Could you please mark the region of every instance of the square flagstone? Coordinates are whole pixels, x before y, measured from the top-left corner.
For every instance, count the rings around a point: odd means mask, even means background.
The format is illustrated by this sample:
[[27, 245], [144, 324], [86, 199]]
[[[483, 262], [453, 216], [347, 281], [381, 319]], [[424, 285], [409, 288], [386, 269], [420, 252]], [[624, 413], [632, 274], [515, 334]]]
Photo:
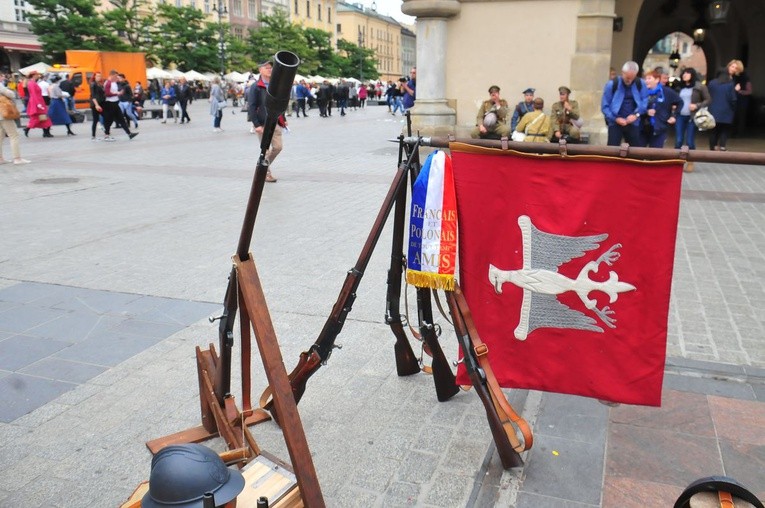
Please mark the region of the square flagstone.
[[0, 301], [20, 303], [31, 303], [46, 297], [50, 297], [65, 290], [66, 286], [61, 286], [50, 284], [27, 282], [23, 282], [0, 290]]
[[168, 299], [162, 300], [154, 298], [158, 301], [158, 305], [144, 312], [137, 315], [137, 319], [156, 322], [166, 322], [175, 323], [187, 326], [215, 314], [219, 314], [223, 306], [219, 303], [210, 303]]
[[686, 486], [669, 485], [662, 483], [642, 481], [629, 478], [606, 476], [604, 483], [602, 507], [643, 507], [654, 506], [671, 507], [682, 492]]
[[20, 373], [32, 375], [45, 378], [79, 384], [83, 383], [107, 370], [107, 367], [101, 366], [58, 358], [45, 358], [20, 370]]
[[86, 311], [99, 314], [110, 313], [117, 313], [129, 303], [142, 298], [142, 295], [85, 289], [81, 289], [73, 298], [67, 299], [56, 305], [55, 308], [64, 310], [75, 311]]
[[685, 486], [694, 480], [721, 470], [722, 465], [715, 438], [700, 436], [684, 433], [682, 428], [664, 429], [647, 428], [624, 424], [612, 423], [609, 427], [606, 467], [607, 475], [651, 482]]
[[765, 404], [759, 402], [728, 399], [709, 395], [709, 407], [718, 435], [722, 438], [761, 446], [765, 446]]
[[[593, 443], [538, 434], [526, 462], [525, 479], [520, 492], [543, 495], [566, 501], [598, 506], [600, 504], [604, 457], [604, 442]], [[559, 506], [569, 506], [563, 503]]]
[[55, 399], [62, 394], [76, 387], [75, 384], [35, 377], [22, 374], [15, 373], [0, 379], [0, 422], [9, 423]]
[[608, 414], [608, 406], [604, 405], [593, 399], [563, 394], [545, 393], [543, 401], [543, 408], [535, 425], [536, 432], [546, 435], [587, 442], [597, 442], [602, 443], [605, 438], [603, 429], [607, 422]]
[[56, 340], [33, 337], [22, 335], [17, 335], [0, 342], [0, 368], [11, 371], [15, 371], [53, 354], [69, 346], [70, 343]]
[[0, 331], [19, 333], [23, 333], [30, 329], [66, 315], [68, 313], [62, 310], [45, 308], [39, 308], [31, 306], [21, 306], [12, 308], [0, 313]]
[[84, 340], [95, 330], [113, 327], [123, 320], [120, 318], [101, 315], [86, 311], [81, 311], [77, 312], [70, 312], [53, 320], [30, 329], [26, 332], [33, 336], [64, 340], [71, 342], [78, 342]]
[[646, 428], [667, 429], [673, 429], [695, 435], [710, 437], [715, 437], [715, 431], [706, 396], [701, 394], [671, 390], [663, 390], [661, 407], [651, 407], [631, 405], [620, 405], [611, 409], [609, 418], [611, 422], [627, 424]]
[[160, 337], [149, 338], [119, 333], [104, 332], [96, 334], [57, 353], [54, 357], [68, 360], [93, 364], [101, 366], [114, 366], [159, 342]]
[[720, 439], [719, 441], [726, 475], [734, 478], [753, 492], [761, 499], [765, 499], [765, 446], [735, 441], [731, 441], [727, 439]]

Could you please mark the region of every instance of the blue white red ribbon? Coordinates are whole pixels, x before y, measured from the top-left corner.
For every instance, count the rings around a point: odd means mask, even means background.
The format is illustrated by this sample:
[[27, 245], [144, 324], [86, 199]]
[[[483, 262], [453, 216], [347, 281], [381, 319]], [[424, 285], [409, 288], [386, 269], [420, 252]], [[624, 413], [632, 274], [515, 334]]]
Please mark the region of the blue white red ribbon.
[[457, 211], [451, 158], [442, 151], [435, 151], [428, 156], [414, 184], [410, 214], [409, 242], [406, 281], [418, 287], [428, 287], [434, 289], [454, 290], [457, 249]]

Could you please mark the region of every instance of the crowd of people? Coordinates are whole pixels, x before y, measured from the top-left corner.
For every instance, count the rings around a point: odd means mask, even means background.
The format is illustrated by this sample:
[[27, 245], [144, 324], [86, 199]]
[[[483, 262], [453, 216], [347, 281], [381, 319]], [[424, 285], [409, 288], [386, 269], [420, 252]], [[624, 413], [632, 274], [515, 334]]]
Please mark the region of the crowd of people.
[[[681, 70], [679, 79], [670, 83], [668, 72], [661, 68], [645, 71], [640, 77], [640, 68], [636, 62], [630, 61], [623, 64], [620, 77], [614, 71], [603, 88], [601, 108], [608, 130], [608, 145], [620, 145], [623, 141], [633, 146], [662, 148], [665, 144], [669, 133], [675, 131], [675, 149], [685, 145], [694, 150], [696, 130], [709, 130], [709, 150], [727, 150], [727, 143], [736, 122], [742, 125], [752, 87], [741, 61], [733, 59], [705, 84], [695, 69], [689, 67]], [[559, 99], [553, 103], [549, 113], [544, 112], [544, 99], [534, 96], [535, 88], [528, 88], [523, 91], [524, 100], [518, 103], [512, 111], [506, 100], [500, 97], [500, 88], [494, 85], [489, 88], [489, 99], [483, 102], [478, 111], [471, 137], [499, 139], [503, 137], [532, 142], [557, 142], [562, 139], [572, 143], [581, 142], [582, 121], [578, 103], [570, 98], [571, 90], [566, 86], [558, 87]]]

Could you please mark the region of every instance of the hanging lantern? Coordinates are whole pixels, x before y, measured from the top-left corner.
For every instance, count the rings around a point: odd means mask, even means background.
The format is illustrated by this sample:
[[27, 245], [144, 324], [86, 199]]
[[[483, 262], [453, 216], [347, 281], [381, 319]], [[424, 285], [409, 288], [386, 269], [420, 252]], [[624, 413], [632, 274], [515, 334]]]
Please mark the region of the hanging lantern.
[[708, 8], [708, 13], [711, 24], [724, 24], [727, 20], [728, 12], [730, 8], [730, 0], [716, 0], [709, 3]]

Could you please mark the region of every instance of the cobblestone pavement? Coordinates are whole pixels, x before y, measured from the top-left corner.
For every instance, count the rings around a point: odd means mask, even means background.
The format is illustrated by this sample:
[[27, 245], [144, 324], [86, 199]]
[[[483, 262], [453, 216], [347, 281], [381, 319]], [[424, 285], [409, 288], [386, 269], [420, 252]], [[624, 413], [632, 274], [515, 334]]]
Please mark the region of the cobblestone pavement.
[[[150, 457], [143, 442], [199, 424], [194, 346], [217, 342], [217, 329], [204, 318], [221, 303], [258, 152], [257, 138], [248, 132], [244, 114], [235, 108], [225, 113], [222, 133], [213, 133], [206, 101], [193, 104], [190, 125], [144, 120], [134, 141], [116, 130], [114, 143], [91, 141], [88, 126], [76, 125], [77, 137], [65, 137], [63, 127], [53, 127], [54, 140], [32, 130], [21, 151], [33, 164], [0, 166], [0, 385], [0, 506], [115, 507], [149, 474]], [[395, 372], [392, 335], [383, 323], [390, 229], [386, 229], [362, 281], [357, 300], [338, 342], [344, 345], [310, 381], [299, 409], [328, 506], [607, 506], [631, 471], [604, 482], [619, 463], [604, 452], [620, 416], [592, 401], [535, 393], [513, 393], [528, 419], [537, 423], [538, 440], [523, 469], [504, 473], [498, 468], [480, 400], [470, 391], [446, 403], [437, 403], [431, 380], [422, 375], [399, 379]], [[378, 106], [342, 116], [292, 119], [284, 150], [272, 167], [280, 182], [266, 186], [251, 245], [288, 369], [314, 340], [358, 255], [395, 171], [397, 147], [386, 140], [397, 137], [404, 121]], [[667, 390], [762, 404], [765, 366], [765, 172], [765, 168], [698, 163], [694, 173], [685, 175], [671, 307]], [[262, 447], [280, 457], [288, 457], [276, 424], [266, 423], [252, 429]], [[555, 439], [571, 440], [576, 461], [563, 467], [547, 457]], [[550, 432], [555, 415], [568, 415], [572, 430], [588, 426], [599, 439]], [[765, 461], [765, 444], [749, 436], [732, 442], [746, 442], [755, 460]], [[256, 354], [252, 362], [255, 392], [267, 383]], [[593, 479], [585, 481], [567, 473], [589, 464]], [[456, 342], [448, 332], [443, 340], [448, 357], [456, 357]]]

